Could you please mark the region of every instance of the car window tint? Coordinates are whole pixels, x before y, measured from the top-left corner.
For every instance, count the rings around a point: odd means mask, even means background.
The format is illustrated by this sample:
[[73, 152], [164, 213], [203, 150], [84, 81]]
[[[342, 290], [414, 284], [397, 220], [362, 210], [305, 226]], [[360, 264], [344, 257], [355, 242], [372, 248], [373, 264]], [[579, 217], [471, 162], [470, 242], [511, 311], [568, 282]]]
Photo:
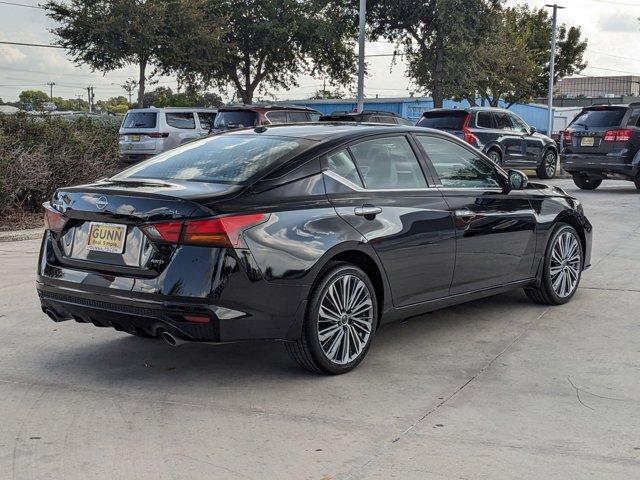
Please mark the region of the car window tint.
[[287, 122], [287, 115], [285, 111], [271, 111], [273, 112], [268, 112], [266, 115], [267, 119], [272, 123], [270, 124], [286, 124]]
[[360, 186], [363, 186], [356, 167], [349, 153], [345, 150], [341, 150], [326, 157], [328, 169], [353, 183]]
[[216, 114], [212, 112], [198, 112], [198, 116], [200, 124], [202, 128], [208, 130], [212, 128], [215, 118]]
[[608, 108], [589, 110], [585, 110], [578, 115], [569, 125], [583, 128], [599, 128], [616, 127], [620, 126], [626, 112], [626, 108], [615, 108]]
[[477, 120], [476, 122], [478, 127], [487, 128], [493, 128], [492, 119], [492, 114], [489, 112], [479, 112], [477, 115]]
[[412, 124], [414, 123], [409, 120], [402, 117], [394, 117], [397, 123], [401, 125], [414, 125]]
[[468, 114], [465, 110], [437, 110], [433, 111], [425, 112], [418, 122], [416, 126], [433, 128], [443, 130], [462, 130]]
[[193, 113], [173, 112], [166, 112], [166, 121], [168, 125], [175, 128], [186, 129], [195, 129], [195, 119]]
[[306, 112], [302, 112], [290, 111], [289, 113], [288, 111], [289, 119], [289, 123], [302, 123], [307, 122], [309, 121], [309, 117], [308, 117]]
[[495, 170], [491, 165], [476, 154], [466, 148], [451, 141], [441, 138], [421, 135], [417, 137], [432, 163], [438, 175], [443, 186], [457, 188], [492, 188], [500, 186]]
[[510, 115], [510, 118], [512, 123], [515, 130], [519, 131], [528, 132], [529, 130], [529, 126], [522, 120], [518, 117], [514, 115]]
[[391, 124], [397, 124], [395, 117], [387, 116], [380, 116], [379, 119], [380, 123]]
[[321, 117], [321, 114], [317, 112], [309, 112], [310, 121], [315, 122], [319, 121]]
[[366, 188], [373, 189], [394, 189], [427, 187], [426, 181], [417, 159], [406, 138], [402, 136], [381, 138], [360, 142], [350, 147], [363, 178]]
[[514, 128], [509, 115], [505, 113], [495, 113], [494, 116], [496, 123], [496, 128], [502, 130], [513, 130]]
[[123, 128], [155, 128], [157, 124], [157, 112], [132, 112], [127, 114], [122, 125]]

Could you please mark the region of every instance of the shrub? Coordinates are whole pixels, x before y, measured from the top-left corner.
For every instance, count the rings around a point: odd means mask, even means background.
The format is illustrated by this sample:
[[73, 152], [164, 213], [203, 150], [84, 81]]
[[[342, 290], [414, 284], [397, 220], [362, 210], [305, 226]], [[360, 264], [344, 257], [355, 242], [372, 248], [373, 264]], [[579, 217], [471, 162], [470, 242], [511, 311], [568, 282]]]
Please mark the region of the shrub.
[[49, 199], [55, 189], [65, 186], [90, 182], [115, 173], [118, 168], [118, 126], [113, 123], [87, 117], [74, 118], [70, 120], [58, 117], [35, 116], [23, 114], [13, 115], [0, 115], [0, 213], [11, 207], [18, 207], [28, 211], [34, 211], [40, 208], [41, 203]]

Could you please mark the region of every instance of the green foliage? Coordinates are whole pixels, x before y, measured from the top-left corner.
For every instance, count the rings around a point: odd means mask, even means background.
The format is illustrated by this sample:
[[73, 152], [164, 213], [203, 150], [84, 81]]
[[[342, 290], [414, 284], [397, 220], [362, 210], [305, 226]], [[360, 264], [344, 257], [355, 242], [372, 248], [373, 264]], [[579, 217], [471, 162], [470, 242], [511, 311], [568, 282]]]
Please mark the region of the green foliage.
[[101, 100], [96, 102], [95, 106], [98, 111], [107, 112], [118, 114], [124, 114], [130, 107], [128, 103], [127, 98], [123, 96], [119, 96], [115, 97], [112, 97], [107, 100]]
[[204, 107], [217, 108], [223, 105], [222, 99], [218, 94], [210, 92], [202, 92], [193, 87], [187, 88], [185, 92], [174, 93], [170, 87], [159, 87], [154, 90], [146, 93], [144, 99], [144, 106], [147, 107], [153, 106], [158, 107]]
[[326, 89], [322, 89], [317, 91], [314, 95], [310, 97], [311, 100], [324, 99], [340, 99], [344, 98], [343, 92], [339, 89], [332, 90]]
[[64, 186], [90, 182], [115, 172], [118, 167], [118, 123], [98, 121], [88, 118], [75, 118], [71, 121], [59, 117], [43, 116], [35, 116], [24, 114], [0, 115], [0, 213], [11, 207], [20, 207], [29, 211], [38, 210], [42, 202], [47, 200], [55, 189]]
[[88, 102], [80, 98], [72, 99], [64, 99], [60, 97], [54, 97], [53, 100], [56, 106], [58, 111], [88, 111]]
[[34, 110], [41, 110], [42, 103], [49, 101], [49, 96], [44, 92], [36, 90], [26, 90], [19, 93], [19, 98], [20, 102], [25, 103], [30, 103]]
[[165, 72], [176, 72], [187, 84], [196, 82], [221, 88], [232, 85], [244, 103], [251, 103], [256, 91], [266, 92], [268, 88], [289, 88], [297, 85], [297, 79], [301, 74], [324, 75], [341, 85], [350, 82], [355, 71], [354, 39], [357, 32], [352, 0], [201, 0], [172, 3], [176, 14], [169, 16], [167, 35], [170, 39], [160, 61]]

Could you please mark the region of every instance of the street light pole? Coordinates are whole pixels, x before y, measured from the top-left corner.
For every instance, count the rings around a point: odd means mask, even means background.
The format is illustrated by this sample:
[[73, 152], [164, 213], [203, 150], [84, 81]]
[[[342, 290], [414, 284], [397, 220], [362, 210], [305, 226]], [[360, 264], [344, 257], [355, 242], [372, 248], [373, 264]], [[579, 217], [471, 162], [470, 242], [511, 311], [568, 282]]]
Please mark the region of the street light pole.
[[552, 20], [551, 43], [550, 55], [549, 72], [548, 110], [548, 126], [547, 135], [551, 136], [553, 129], [553, 122], [554, 118], [553, 109], [554, 82], [555, 70], [555, 58], [557, 34], [557, 10], [566, 8], [555, 4], [548, 4], [545, 6], [553, 9]]
[[359, 33], [358, 42], [359, 46], [358, 59], [358, 70], [357, 103], [357, 110], [360, 114], [364, 109], [364, 80], [365, 58], [364, 59], [365, 51], [365, 36], [366, 14], [366, 0], [360, 0], [359, 21]]

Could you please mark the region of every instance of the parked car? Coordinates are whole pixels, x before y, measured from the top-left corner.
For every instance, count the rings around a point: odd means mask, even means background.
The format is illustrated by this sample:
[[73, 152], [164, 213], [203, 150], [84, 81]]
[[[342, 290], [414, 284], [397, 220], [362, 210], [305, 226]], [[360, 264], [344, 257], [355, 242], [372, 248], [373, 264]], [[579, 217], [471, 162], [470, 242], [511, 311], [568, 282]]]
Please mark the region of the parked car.
[[329, 115], [320, 116], [320, 121], [325, 122], [345, 122], [368, 123], [396, 124], [401, 125], [412, 125], [412, 122], [397, 114], [392, 112], [368, 110], [365, 110], [359, 113], [355, 112], [334, 112]]
[[561, 160], [561, 165], [564, 170], [572, 175], [574, 183], [581, 189], [592, 190], [597, 188], [604, 179], [620, 179], [633, 181], [637, 189], [640, 190], [640, 103], [633, 103], [629, 105], [599, 105], [585, 108], [569, 125], [563, 133]]
[[509, 110], [484, 107], [474, 107], [463, 109], [435, 109], [424, 112], [416, 126], [434, 128], [446, 131], [464, 140], [484, 153], [495, 163], [506, 168], [511, 167], [525, 169], [535, 169], [538, 178], [547, 179], [555, 177], [558, 161], [558, 147], [554, 140], [537, 132], [535, 127], [530, 126], [522, 119]]
[[128, 163], [137, 162], [176, 147], [194, 139], [208, 135], [217, 113], [216, 109], [196, 108], [182, 108], [172, 107], [160, 108], [150, 107], [152, 108], [134, 109], [128, 110], [124, 118], [119, 131], [120, 139], [119, 143], [120, 161]]
[[150, 338], [161, 336], [173, 346], [186, 341], [223, 342], [265, 339], [284, 341], [292, 358], [311, 371], [334, 374], [347, 372], [363, 361], [379, 324], [522, 287], [533, 301], [551, 305], [568, 303], [577, 289], [583, 270], [590, 265], [592, 229], [578, 201], [560, 189], [530, 183], [519, 170], [505, 171], [464, 142], [437, 130], [411, 127], [318, 123], [255, 128], [209, 136], [142, 162], [108, 179], [82, 186], [59, 188], [46, 206], [46, 227], [37, 273], [37, 286], [43, 311], [56, 322], [71, 319]]
[[267, 125], [288, 124], [314, 122], [320, 118], [320, 113], [313, 109], [302, 106], [290, 105], [275, 105], [258, 104], [254, 105], [238, 105], [225, 107], [220, 109], [211, 133], [221, 133], [232, 129], [243, 128]]

